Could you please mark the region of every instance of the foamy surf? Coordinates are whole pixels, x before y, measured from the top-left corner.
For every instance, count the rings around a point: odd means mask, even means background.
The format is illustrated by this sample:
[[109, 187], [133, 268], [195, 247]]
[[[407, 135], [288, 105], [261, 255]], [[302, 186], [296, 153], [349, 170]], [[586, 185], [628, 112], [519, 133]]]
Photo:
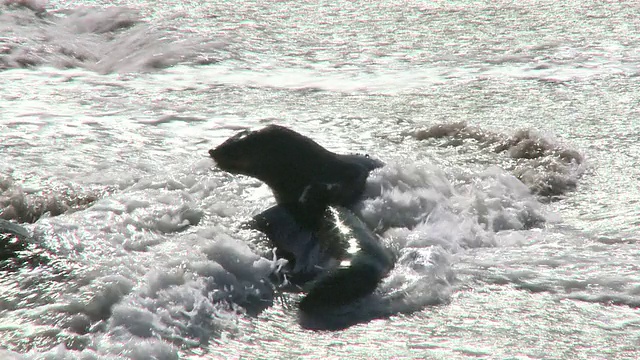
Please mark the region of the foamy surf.
[[512, 135], [501, 134], [470, 126], [463, 122], [455, 123], [436, 124], [427, 129], [416, 130], [410, 135], [419, 140], [427, 140], [442, 139], [447, 140], [441, 145], [454, 147], [465, 146], [474, 146], [469, 142], [473, 139], [479, 148], [489, 148], [497, 154], [504, 154], [515, 161], [508, 168], [518, 179], [528, 186], [534, 194], [551, 198], [561, 196], [567, 192], [575, 189], [579, 178], [585, 170], [584, 157], [580, 152], [552, 138], [543, 135], [531, 129], [521, 130]]
[[[335, 3], [239, 2], [137, 2], [134, 9], [87, 1], [74, 2], [0, 1], [0, 173], [11, 176], [10, 191], [28, 210], [47, 209], [50, 194], [61, 211], [34, 211], [33, 222], [19, 224], [33, 237], [9, 271], [0, 270], [0, 358], [40, 359], [251, 358], [494, 358], [638, 358], [638, 193], [637, 106], [639, 62], [636, 9], [624, 2], [564, 2], [536, 0], [534, 6], [509, 1], [462, 3]], [[269, 189], [255, 180], [221, 173], [206, 156], [206, 151], [241, 129], [262, 127], [271, 122], [290, 127], [338, 153], [369, 153], [390, 165], [370, 177], [366, 196], [355, 211], [394, 249], [398, 262], [373, 295], [314, 324], [298, 317], [297, 301], [303, 295], [283, 291], [268, 274], [281, 266], [262, 236], [243, 227], [244, 222], [274, 203]], [[417, 133], [439, 124], [450, 132], [418, 139]], [[96, 192], [96, 200], [82, 205], [72, 198]], [[332, 326], [340, 331], [312, 331]]]
[[[220, 212], [219, 204], [207, 201], [214, 189], [228, 201], [238, 196], [230, 185], [236, 180], [228, 177], [210, 188], [209, 176], [186, 176], [181, 180], [141, 180], [132, 186], [108, 195], [82, 210], [38, 221], [34, 228], [35, 237], [41, 239], [40, 245], [54, 252], [74, 282], [87, 284], [65, 290], [70, 293], [42, 307], [54, 315], [39, 319], [37, 313], [12, 314], [17, 323], [28, 320], [52, 331], [51, 336], [38, 333], [24, 336], [54, 345], [64, 332], [67, 344], [81, 342], [84, 350], [107, 356], [113, 351], [158, 339], [183, 347], [200, 346], [235, 329], [233, 314], [258, 314], [278, 300], [277, 283], [273, 283], [271, 275], [281, 267], [270, 252], [260, 251], [263, 240], [256, 232], [237, 232], [237, 224], [246, 221], [249, 212]], [[451, 182], [446, 172], [432, 165], [409, 166], [391, 163], [371, 174], [364, 199], [357, 209], [363, 219], [382, 236], [399, 258], [396, 266], [374, 293], [355, 304], [327, 313], [322, 320], [300, 318], [301, 325], [311, 328], [338, 328], [373, 319], [417, 311], [428, 305], [449, 303], [454, 288], [456, 255], [465, 249], [498, 245], [501, 231], [530, 229], [545, 223], [548, 217], [527, 187], [510, 174], [496, 168], [478, 176], [480, 182], [459, 185]], [[161, 356], [177, 356], [177, 348], [163, 346], [167, 351]], [[37, 286], [44, 286], [43, 280], [36, 280]], [[257, 211], [258, 207], [250, 206], [249, 211]]]
[[202, 64], [214, 62], [224, 44], [221, 40], [199, 38], [196, 34], [192, 38], [182, 36], [179, 31], [162, 21], [151, 23], [144, 19], [135, 9], [120, 7], [99, 8], [95, 7], [68, 7], [49, 9], [45, 1], [5, 1], [5, 11], [0, 13], [0, 34], [4, 34], [0, 41], [0, 70], [40, 66], [51, 66], [59, 68], [83, 68], [103, 74], [115, 72], [122, 73], [149, 71], [166, 68], [182, 62], [189, 62]]

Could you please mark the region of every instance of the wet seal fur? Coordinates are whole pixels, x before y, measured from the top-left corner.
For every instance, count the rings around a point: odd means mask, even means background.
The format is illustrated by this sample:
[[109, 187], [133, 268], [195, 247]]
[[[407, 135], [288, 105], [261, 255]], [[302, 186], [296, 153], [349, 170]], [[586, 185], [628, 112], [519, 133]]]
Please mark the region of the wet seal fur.
[[236, 174], [252, 176], [266, 183], [273, 191], [277, 205], [255, 216], [251, 224], [256, 229], [266, 234], [280, 256], [289, 260], [294, 282], [306, 285], [307, 295], [300, 303], [301, 310], [308, 313], [350, 303], [373, 292], [380, 281], [394, 265], [393, 255], [382, 243], [380, 238], [349, 210], [362, 196], [369, 173], [385, 164], [366, 155], [340, 155], [327, 150], [311, 139], [282, 126], [270, 125], [260, 130], [254, 131], [244, 130], [208, 152], [220, 169]]
[[[236, 174], [241, 174], [254, 177], [266, 183], [272, 190], [278, 204], [295, 210], [310, 210], [313, 205], [322, 210], [326, 205], [352, 206], [361, 197], [370, 171], [383, 166], [383, 163], [364, 155], [343, 155], [334, 153], [324, 148], [311, 139], [285, 127], [274, 125], [270, 125], [262, 129], [255, 131], [245, 130], [233, 136], [217, 147], [209, 151], [210, 156], [214, 159], [220, 169]], [[305, 200], [309, 190], [309, 185], [315, 186], [323, 183], [329, 189], [323, 192], [324, 198], [316, 196], [313, 204]]]

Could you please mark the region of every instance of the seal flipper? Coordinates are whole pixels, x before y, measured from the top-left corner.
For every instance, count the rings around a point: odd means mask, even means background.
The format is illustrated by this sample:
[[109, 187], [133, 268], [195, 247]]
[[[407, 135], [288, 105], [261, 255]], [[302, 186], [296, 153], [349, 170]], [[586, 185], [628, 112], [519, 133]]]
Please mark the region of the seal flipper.
[[276, 252], [278, 256], [287, 259], [292, 266], [294, 266], [297, 258], [302, 258], [308, 252], [308, 248], [312, 246], [315, 241], [310, 231], [304, 231], [286, 208], [280, 205], [276, 205], [253, 217], [250, 225], [252, 228], [264, 233], [271, 242], [272, 246], [276, 248]]
[[26, 239], [31, 237], [28, 231], [23, 227], [15, 223], [8, 221], [9, 220], [0, 219], [0, 232], [3, 233], [8, 233], [16, 235]]

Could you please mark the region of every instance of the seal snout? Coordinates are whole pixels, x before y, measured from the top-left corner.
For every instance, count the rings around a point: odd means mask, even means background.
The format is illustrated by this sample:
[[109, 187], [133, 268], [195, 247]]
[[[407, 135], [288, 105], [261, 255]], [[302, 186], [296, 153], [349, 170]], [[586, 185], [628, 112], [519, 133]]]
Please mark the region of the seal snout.
[[245, 159], [241, 154], [234, 153], [229, 147], [223, 144], [213, 149], [210, 149], [208, 152], [210, 156], [215, 162], [217, 167], [223, 170], [233, 173], [244, 173], [246, 170], [251, 168], [249, 159]]

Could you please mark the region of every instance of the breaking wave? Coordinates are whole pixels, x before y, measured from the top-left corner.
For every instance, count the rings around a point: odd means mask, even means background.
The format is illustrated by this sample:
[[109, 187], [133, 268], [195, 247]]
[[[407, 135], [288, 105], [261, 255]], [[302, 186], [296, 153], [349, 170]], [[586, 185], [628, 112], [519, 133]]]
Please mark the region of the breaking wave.
[[179, 63], [188, 62], [203, 64], [215, 62], [220, 49], [224, 46], [222, 42], [198, 37], [185, 37], [183, 33], [168, 25], [164, 26], [161, 22], [151, 23], [142, 18], [135, 10], [121, 7], [98, 8], [88, 7], [67, 8], [48, 10], [44, 2], [23, 0], [19, 1], [5, 1], [4, 10], [0, 4], [0, 70], [47, 65], [59, 68], [83, 68], [100, 73], [149, 71], [169, 67]]
[[102, 197], [108, 190], [104, 189], [98, 190], [87, 190], [75, 188], [67, 184], [59, 184], [40, 189], [26, 189], [9, 176], [4, 176], [0, 174], [0, 219], [13, 220], [22, 223], [33, 223], [45, 216], [57, 216], [66, 213], [80, 210], [89, 206], [98, 199]]
[[506, 154], [514, 162], [506, 167], [511, 173], [528, 186], [531, 192], [543, 197], [554, 198], [560, 196], [576, 188], [578, 180], [584, 170], [584, 157], [580, 152], [557, 141], [551, 139], [531, 129], [520, 130], [511, 136], [486, 130], [468, 125], [464, 122], [438, 124], [426, 129], [414, 131], [411, 135], [418, 140], [441, 139], [446, 139], [445, 146], [461, 146], [471, 140], [475, 141], [480, 147], [489, 148], [494, 152], [500, 154]]

